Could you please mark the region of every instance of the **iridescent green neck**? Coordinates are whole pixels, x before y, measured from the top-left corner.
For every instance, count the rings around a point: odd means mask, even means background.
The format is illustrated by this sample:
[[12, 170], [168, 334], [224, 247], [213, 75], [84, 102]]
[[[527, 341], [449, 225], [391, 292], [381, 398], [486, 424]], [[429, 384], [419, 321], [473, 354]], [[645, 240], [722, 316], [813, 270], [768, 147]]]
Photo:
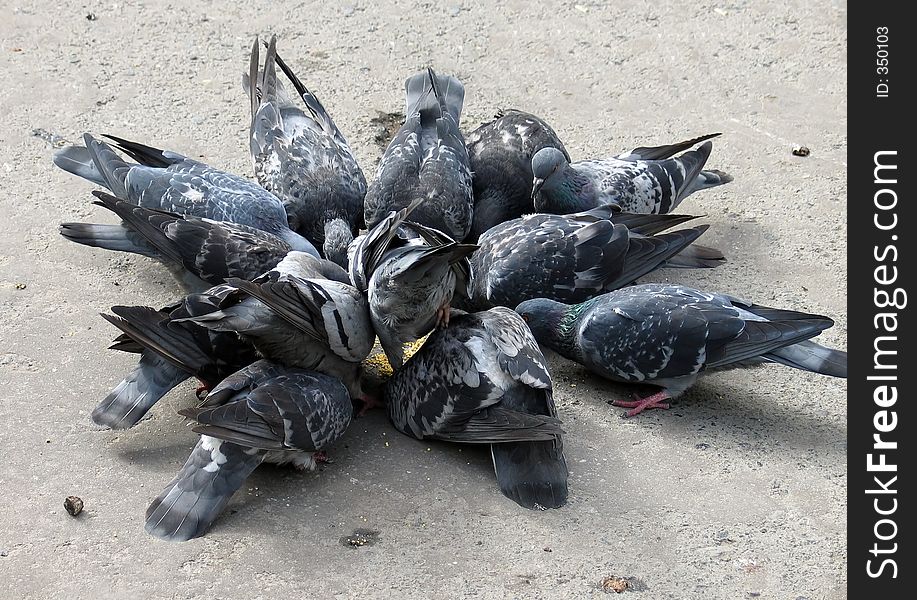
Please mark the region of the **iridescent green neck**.
[[529, 318], [529, 325], [538, 341], [563, 356], [572, 360], [577, 360], [579, 353], [576, 342], [576, 336], [579, 315], [582, 314], [582, 305], [570, 305], [543, 299], [532, 301], [537, 302], [538, 306], [537, 312]]
[[567, 214], [593, 208], [591, 204], [585, 200], [585, 194], [584, 189], [589, 182], [588, 178], [575, 169], [572, 165], [567, 165], [562, 173], [557, 174], [545, 183], [543, 190], [550, 197], [551, 211], [557, 214]]

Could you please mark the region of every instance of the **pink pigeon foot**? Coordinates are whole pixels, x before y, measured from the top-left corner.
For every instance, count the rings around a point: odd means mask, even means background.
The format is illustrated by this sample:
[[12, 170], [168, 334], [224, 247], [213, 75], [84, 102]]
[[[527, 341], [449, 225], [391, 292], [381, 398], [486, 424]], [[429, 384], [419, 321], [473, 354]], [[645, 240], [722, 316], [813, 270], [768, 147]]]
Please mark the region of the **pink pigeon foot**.
[[198, 399], [203, 400], [212, 388], [212, 385], [200, 379], [200, 385], [196, 388], [195, 393]]
[[667, 391], [663, 390], [652, 395], [642, 398], [635, 394], [634, 395], [635, 400], [631, 401], [616, 400], [612, 402], [612, 405], [617, 407], [630, 408], [625, 415], [627, 418], [632, 417], [645, 410], [653, 408], [666, 409], [670, 409], [670, 404], [662, 401], [669, 399], [670, 397]]
[[329, 464], [333, 462], [328, 456], [325, 451], [318, 451], [314, 452], [312, 457], [316, 464]]
[[435, 327], [439, 328], [442, 327], [447, 327], [449, 323], [451, 308], [450, 304], [447, 302], [437, 310], [436, 315], [436, 322]]

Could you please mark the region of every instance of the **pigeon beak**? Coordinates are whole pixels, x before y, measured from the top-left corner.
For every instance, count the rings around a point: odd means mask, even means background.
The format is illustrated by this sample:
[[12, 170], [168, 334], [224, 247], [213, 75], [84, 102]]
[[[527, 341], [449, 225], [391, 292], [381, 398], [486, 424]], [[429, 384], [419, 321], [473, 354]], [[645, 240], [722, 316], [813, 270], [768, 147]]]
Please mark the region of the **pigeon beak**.
[[532, 193], [532, 197], [533, 201], [544, 184], [546, 180], [536, 177], [533, 182]]

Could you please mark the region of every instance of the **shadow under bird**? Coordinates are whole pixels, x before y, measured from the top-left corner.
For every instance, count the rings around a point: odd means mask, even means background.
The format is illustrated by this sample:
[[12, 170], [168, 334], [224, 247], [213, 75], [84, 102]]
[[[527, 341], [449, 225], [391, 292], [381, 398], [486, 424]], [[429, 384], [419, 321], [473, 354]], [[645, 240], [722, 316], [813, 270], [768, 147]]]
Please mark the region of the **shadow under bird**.
[[325, 459], [322, 453], [342, 437], [352, 420], [352, 406], [345, 386], [336, 378], [323, 374], [280, 365], [261, 360], [228, 377], [212, 390], [199, 407], [178, 411], [198, 424], [192, 429], [201, 436], [182, 469], [151, 504], [146, 513], [146, 531], [156, 537], [169, 541], [185, 541], [202, 535], [206, 532], [250, 474], [262, 463], [292, 464], [299, 470], [310, 470]]
[[719, 251], [692, 244], [709, 227], [705, 225], [664, 233], [660, 232], [696, 217], [677, 215], [644, 215], [623, 213], [614, 205], [605, 205], [586, 212], [567, 215], [533, 214], [501, 223], [486, 231], [479, 239], [479, 248], [471, 256], [471, 284], [469, 288], [470, 305], [478, 309], [484, 309], [497, 305], [513, 308], [523, 301], [534, 298], [547, 298], [562, 302], [575, 303], [624, 286], [661, 266], [706, 268], [718, 266], [725, 260]]
[[547, 147], [554, 148], [569, 161], [569, 155], [555, 132], [544, 120], [530, 113], [512, 109], [499, 111], [493, 120], [480, 126], [467, 136], [466, 142], [473, 179], [474, 210], [472, 228], [466, 240], [476, 242], [484, 232], [501, 223], [534, 212], [532, 184], [534, 177], [532, 170], [532, 158], [540, 150]]
[[[258, 183], [281, 199], [286, 210], [290, 228], [304, 236], [321, 250], [324, 257], [346, 267], [346, 248], [363, 224], [363, 202], [367, 187], [364, 176], [345, 138], [316, 96], [308, 90], [276, 52], [276, 37], [272, 37], [268, 45], [263, 70], [259, 70], [259, 43], [256, 37], [251, 53], [250, 72], [243, 76], [243, 86], [248, 93], [251, 105], [250, 150]], [[305, 111], [298, 107], [277, 78], [276, 69], [279, 65], [306, 107]]]
[[[722, 185], [734, 179], [728, 174], [713, 170], [703, 170], [712, 150], [712, 143], [708, 140], [721, 134], [715, 133], [669, 145], [637, 148], [617, 157], [570, 162], [565, 154], [554, 148], [545, 148], [537, 152], [532, 159], [534, 205], [538, 212], [564, 214], [588, 210], [602, 204], [615, 203], [627, 212], [642, 213], [668, 213], [677, 207], [687, 196], [696, 191]], [[689, 150], [676, 157], [673, 155], [703, 142], [696, 150]]]
[[399, 431], [419, 439], [434, 439], [460, 443], [489, 444], [497, 480], [502, 493], [525, 508], [556, 508], [566, 504], [568, 472], [563, 452], [563, 436], [553, 399], [551, 378], [538, 345], [523, 320], [510, 309], [499, 307], [483, 312], [454, 315], [448, 327], [435, 331], [423, 345], [385, 385], [383, 393], [391, 421]]
[[98, 199], [95, 203], [117, 214], [123, 221], [116, 225], [80, 223], [63, 223], [60, 227], [61, 235], [74, 242], [89, 246], [138, 254], [158, 261], [164, 264], [187, 292], [199, 292], [223, 282], [230, 277], [252, 279], [272, 268], [292, 250], [291, 245], [279, 237], [262, 230], [226, 221], [215, 221], [137, 206], [100, 191], [93, 191]]
[[450, 305], [455, 294], [466, 295], [469, 270], [468, 257], [478, 246], [457, 243], [444, 233], [406, 220], [425, 199], [417, 199], [407, 207], [397, 212], [392, 212], [365, 235], [357, 239], [353, 245], [350, 266], [351, 279], [357, 288], [366, 292], [374, 330], [391, 365], [396, 371], [403, 363], [403, 344], [419, 339], [439, 325], [448, 325]]
[[666, 400], [676, 398], [691, 386], [702, 373], [713, 369], [745, 367], [767, 363], [778, 363], [798, 369], [841, 378], [847, 378], [847, 353], [822, 346], [809, 340], [834, 324], [830, 318], [796, 311], [771, 308], [719, 293], [708, 293], [680, 285], [643, 284], [611, 292], [579, 304], [569, 305], [546, 299], [533, 299], [521, 303], [515, 310], [526, 320], [539, 343], [584, 366], [591, 372], [615, 381], [648, 384], [662, 388], [660, 392], [632, 401], [614, 401], [614, 405], [630, 408], [626, 416], [633, 416], [648, 408], [670, 408]]
[[126, 161], [104, 142], [97, 140], [87, 133], [84, 137], [85, 147], [71, 146], [58, 151], [53, 158], [54, 163], [62, 169], [106, 188], [118, 199], [139, 206], [217, 221], [228, 221], [262, 230], [280, 237], [293, 249], [318, 256], [318, 252], [310, 242], [289, 228], [286, 211], [280, 199], [259, 185], [244, 178], [214, 168], [174, 152], [155, 148], [112, 136], [104, 136], [140, 164], [133, 164]]
[[403, 209], [416, 199], [423, 198], [425, 202], [412, 213], [412, 220], [443, 232], [459, 242], [470, 232], [473, 211], [472, 178], [467, 151], [459, 126], [465, 88], [455, 77], [436, 74], [431, 68], [410, 77], [406, 81], [406, 120], [386, 149], [365, 198], [365, 221], [368, 228], [374, 227], [392, 211]]

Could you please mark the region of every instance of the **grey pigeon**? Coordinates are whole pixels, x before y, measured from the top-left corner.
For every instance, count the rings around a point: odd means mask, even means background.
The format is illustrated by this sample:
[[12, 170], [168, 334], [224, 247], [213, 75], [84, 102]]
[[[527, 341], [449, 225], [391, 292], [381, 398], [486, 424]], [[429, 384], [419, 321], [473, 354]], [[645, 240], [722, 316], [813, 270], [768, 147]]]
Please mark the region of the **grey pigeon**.
[[412, 220], [439, 230], [459, 241], [463, 240], [471, 228], [473, 204], [472, 179], [467, 150], [458, 126], [464, 97], [464, 87], [455, 77], [436, 75], [431, 68], [406, 79], [406, 120], [387, 148], [379, 164], [375, 180], [371, 183], [365, 199], [365, 221], [368, 228], [375, 226], [391, 212], [407, 207], [414, 199], [423, 198], [424, 202], [412, 215]]
[[[307, 89], [276, 52], [276, 37], [272, 37], [267, 50], [264, 68], [259, 72], [259, 49], [257, 37], [252, 49], [250, 71], [243, 81], [251, 102], [250, 149], [256, 177], [263, 187], [277, 195], [283, 202], [291, 227], [321, 249], [324, 257], [346, 267], [346, 248], [363, 223], [363, 201], [366, 190], [365, 178], [346, 140], [316, 96]], [[297, 106], [277, 79], [276, 66], [280, 66], [299, 96], [304, 101], [307, 113]]]
[[124, 332], [109, 348], [141, 354], [138, 364], [93, 411], [91, 417], [96, 424], [114, 429], [125, 429], [134, 426], [168, 392], [190, 377], [197, 377], [202, 384], [198, 392], [210, 389], [228, 375], [259, 359], [253, 346], [239, 339], [235, 333], [212, 331], [190, 322], [180, 320], [218, 310], [221, 301], [236, 289], [223, 285], [212, 288], [206, 293], [189, 295], [179, 303], [158, 310], [141, 306], [112, 306], [113, 315], [101, 314], [104, 318]]
[[229, 296], [220, 304], [219, 309], [177, 322], [191, 322], [214, 331], [234, 332], [253, 345], [263, 357], [285, 365], [316, 370], [335, 376], [344, 381], [353, 398], [366, 400], [361, 384], [361, 362], [373, 348], [374, 336], [366, 295], [350, 284], [325, 278], [319, 267], [319, 260], [307, 255], [293, 252], [272, 270], [251, 282], [231, 278], [226, 282], [240, 292]]
[[664, 400], [678, 397], [705, 371], [718, 368], [733, 368], [772, 362], [835, 377], [847, 378], [847, 353], [822, 346], [809, 340], [834, 324], [831, 318], [789, 310], [769, 308], [723, 294], [703, 292], [679, 285], [645, 284], [618, 290], [575, 305], [569, 305], [545, 299], [523, 301], [515, 310], [526, 320], [539, 343], [584, 366], [594, 373], [615, 381], [650, 384], [662, 388], [659, 392], [633, 402], [615, 401], [615, 405], [631, 408], [627, 415], [632, 416], [648, 408], [668, 408]]
[[397, 370], [403, 364], [403, 344], [424, 337], [436, 326], [448, 324], [451, 302], [455, 293], [467, 294], [468, 257], [478, 246], [457, 243], [443, 233], [406, 221], [423, 200], [415, 200], [406, 208], [389, 214], [354, 245], [350, 269], [351, 278], [357, 288], [366, 291], [369, 303], [370, 314], [375, 332], [392, 367]]
[[216, 221], [145, 208], [123, 201], [99, 191], [94, 191], [98, 204], [112, 211], [122, 219], [122, 223], [117, 225], [78, 223], [62, 223], [60, 233], [67, 239], [84, 245], [139, 254], [162, 262], [188, 292], [200, 292], [231, 277], [236, 277], [250, 280], [271, 269], [291, 251], [290, 244], [279, 237], [262, 230], [225, 221]]
[[435, 439], [463, 443], [490, 444], [497, 480], [504, 494], [526, 508], [558, 508], [566, 503], [568, 473], [563, 452], [562, 432], [553, 400], [551, 379], [544, 357], [530, 331], [521, 318], [510, 309], [498, 307], [487, 311], [453, 316], [449, 327], [434, 332], [423, 345], [385, 385], [383, 392], [391, 421], [401, 432], [419, 439]]
[[[535, 209], [539, 212], [565, 214], [587, 210], [603, 204], [616, 203], [626, 212], [664, 214], [673, 210], [686, 197], [696, 191], [721, 185], [733, 181], [731, 176], [717, 170], [702, 170], [712, 150], [712, 142], [706, 141], [721, 134], [716, 133], [674, 144], [650, 148], [639, 148], [613, 158], [580, 161], [571, 163], [566, 155], [552, 148], [542, 149], [533, 156], [532, 163]], [[676, 157], [671, 157], [677, 152], [702, 142], [701, 146]]]
[[722, 262], [722, 254], [717, 251], [691, 245], [707, 229], [706, 225], [648, 236], [645, 231], [659, 231], [693, 218], [673, 215], [623, 215], [611, 204], [587, 212], [568, 215], [533, 214], [502, 223], [488, 230], [479, 238], [479, 248], [471, 257], [472, 278], [469, 293], [471, 306], [481, 310], [497, 305], [513, 308], [523, 301], [534, 298], [548, 298], [565, 303], [577, 303], [628, 284], [672, 260], [676, 266], [713, 267]]
[[262, 462], [294, 465], [298, 470], [314, 469], [317, 462], [325, 460], [323, 452], [341, 438], [352, 420], [352, 406], [345, 387], [338, 379], [322, 374], [263, 361], [259, 361], [228, 377], [210, 392], [200, 407], [178, 411], [198, 423], [192, 430], [202, 435], [182, 469], [151, 504], [146, 513], [146, 531], [156, 537], [170, 541], [185, 541], [204, 534], [247, 478]]
[[499, 112], [491, 122], [483, 124], [467, 136], [467, 146], [473, 177], [474, 208], [473, 225], [467, 241], [476, 241], [484, 232], [498, 224], [534, 211], [532, 196], [532, 158], [540, 149], [548, 147], [555, 148], [569, 161], [569, 156], [560, 140], [552, 128], [537, 116], [517, 110], [510, 109]]
[[285, 208], [278, 198], [257, 184], [240, 177], [214, 168], [174, 152], [161, 150], [112, 136], [107, 136], [116, 146], [141, 164], [131, 164], [123, 159], [107, 144], [94, 138], [87, 133], [84, 137], [85, 147], [73, 146], [62, 149], [54, 155], [53, 160], [58, 167], [106, 188], [118, 199], [144, 207], [219, 221], [228, 221], [266, 231], [284, 239], [292, 249], [319, 256], [311, 242], [289, 229]]

